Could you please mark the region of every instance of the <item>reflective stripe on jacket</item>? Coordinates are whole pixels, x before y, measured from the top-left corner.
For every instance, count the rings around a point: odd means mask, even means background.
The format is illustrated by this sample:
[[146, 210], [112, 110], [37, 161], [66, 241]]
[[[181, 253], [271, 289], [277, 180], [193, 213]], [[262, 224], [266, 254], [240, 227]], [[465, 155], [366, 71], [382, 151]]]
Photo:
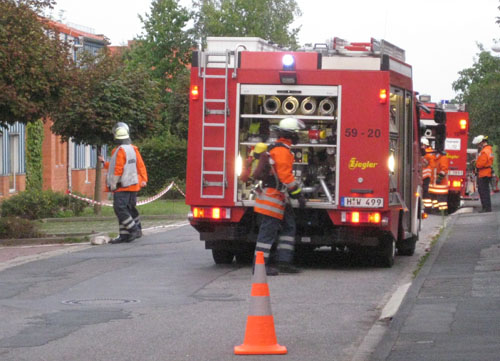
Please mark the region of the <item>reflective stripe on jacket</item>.
[[[284, 184], [288, 190], [297, 188], [297, 183], [293, 174], [293, 168], [294, 156], [290, 149], [291, 147], [291, 141], [285, 138], [281, 138], [276, 141], [282, 144], [281, 146], [270, 146], [269, 154], [272, 167], [272, 171], [278, 179], [280, 184]], [[284, 216], [285, 204], [285, 194], [278, 189], [271, 187], [266, 187], [256, 198], [256, 203], [254, 207], [255, 212], [270, 216], [282, 220]]]
[[492, 147], [489, 145], [485, 145], [481, 150], [476, 161], [476, 167], [478, 170], [478, 174], [479, 178], [488, 177], [492, 177], [492, 166], [494, 158], [492, 152]]
[[[104, 168], [108, 169], [107, 180], [106, 180], [108, 191], [110, 190], [109, 186], [110, 182], [115, 181], [122, 185], [114, 191], [129, 191], [136, 192], [141, 189], [141, 183], [148, 181], [147, 173], [145, 165], [137, 147], [133, 145], [120, 145], [112, 150], [112, 155], [111, 162], [105, 162]], [[111, 168], [113, 161], [114, 158], [114, 172]], [[132, 158], [134, 161], [129, 163]], [[130, 158], [126, 158], [128, 154]], [[128, 149], [129, 153], [125, 150]]]
[[[443, 154], [437, 153], [435, 159], [435, 165], [434, 172], [431, 183], [429, 187], [429, 193], [434, 194], [448, 194], [449, 187], [448, 182], [449, 160], [447, 156]], [[443, 175], [441, 182], [438, 183], [438, 177], [439, 173]]]
[[423, 179], [432, 177], [432, 173], [433, 169], [435, 166], [435, 157], [433, 149], [431, 147], [427, 147], [425, 150], [426, 154], [423, 157], [423, 162], [424, 164], [422, 172], [422, 177]]
[[285, 195], [281, 192], [274, 188], [267, 187], [269, 188], [264, 188], [262, 192], [258, 193], [256, 199], [254, 209], [255, 212], [276, 218], [281, 220], [284, 218], [285, 204]]

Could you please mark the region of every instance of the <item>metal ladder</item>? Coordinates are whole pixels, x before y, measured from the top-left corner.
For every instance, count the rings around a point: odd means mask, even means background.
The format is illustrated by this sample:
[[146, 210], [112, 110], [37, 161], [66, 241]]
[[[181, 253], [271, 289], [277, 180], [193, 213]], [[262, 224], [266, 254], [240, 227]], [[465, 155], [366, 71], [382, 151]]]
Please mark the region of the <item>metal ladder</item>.
[[[221, 199], [225, 198], [225, 191], [227, 187], [226, 162], [227, 130], [227, 122], [229, 113], [228, 100], [228, 86], [229, 66], [233, 52], [228, 51], [224, 52], [203, 52], [198, 75], [203, 78], [203, 98], [202, 133], [201, 177], [201, 185], [200, 194], [201, 198], [214, 198]], [[217, 79], [224, 81], [224, 98], [207, 99], [207, 83], [217, 82]], [[222, 126], [223, 130], [223, 141], [221, 145], [207, 147], [205, 141], [211, 129]], [[206, 170], [205, 152], [210, 153], [222, 152], [222, 164], [220, 168], [216, 170]], [[206, 74], [210, 64], [224, 64], [225, 71], [224, 74]], [[207, 115], [216, 116], [223, 116], [223, 122], [216, 122], [207, 120]], [[223, 103], [223, 109], [209, 109], [209, 103]], [[208, 181], [204, 178], [208, 175], [213, 175], [220, 176], [221, 181]], [[207, 187], [218, 187], [219, 191], [214, 194], [207, 194]]]

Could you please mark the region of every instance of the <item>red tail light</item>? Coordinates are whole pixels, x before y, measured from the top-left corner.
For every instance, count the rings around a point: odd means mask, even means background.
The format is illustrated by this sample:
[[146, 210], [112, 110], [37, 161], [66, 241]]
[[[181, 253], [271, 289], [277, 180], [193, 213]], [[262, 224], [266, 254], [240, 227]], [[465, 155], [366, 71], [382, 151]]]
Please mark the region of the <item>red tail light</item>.
[[380, 89], [379, 96], [379, 100], [381, 104], [385, 104], [387, 101], [388, 96], [387, 91], [387, 89]]
[[192, 211], [190, 216], [195, 219], [207, 219], [216, 220], [231, 219], [231, 208], [209, 207], [192, 207]]
[[198, 100], [199, 98], [199, 89], [197, 85], [192, 85], [191, 88], [190, 94], [191, 100]]
[[341, 212], [341, 218], [342, 222], [356, 224], [362, 223], [381, 224], [381, 212], [360, 212], [354, 211], [352, 212]]

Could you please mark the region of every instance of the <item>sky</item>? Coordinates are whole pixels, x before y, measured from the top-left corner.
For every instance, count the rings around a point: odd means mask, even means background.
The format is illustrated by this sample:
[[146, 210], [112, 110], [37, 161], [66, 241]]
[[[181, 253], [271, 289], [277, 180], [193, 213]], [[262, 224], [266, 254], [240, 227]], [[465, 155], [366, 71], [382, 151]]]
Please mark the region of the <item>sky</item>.
[[[371, 38], [387, 40], [406, 51], [406, 62], [413, 67], [414, 90], [422, 94], [430, 94], [433, 100], [452, 99], [455, 95], [451, 84], [459, 77], [458, 72], [473, 65], [478, 50], [477, 43], [481, 43], [488, 51], [494, 44], [495, 39], [500, 39], [500, 26], [495, 23], [496, 17], [500, 15], [500, 0], [377, 0], [296, 0], [302, 12], [302, 16], [296, 19], [294, 26], [301, 26], [298, 43], [323, 43], [327, 40], [336, 36], [352, 42], [367, 42]], [[150, 0], [56, 0], [57, 4], [51, 15], [57, 20], [61, 19], [59, 10], [64, 10], [62, 17], [63, 22], [76, 24], [94, 29], [96, 34], [103, 34], [108, 37], [113, 45], [122, 45], [142, 32], [142, 24], [137, 15], [144, 15], [150, 11]], [[180, 0], [181, 4], [190, 7], [191, 0]]]

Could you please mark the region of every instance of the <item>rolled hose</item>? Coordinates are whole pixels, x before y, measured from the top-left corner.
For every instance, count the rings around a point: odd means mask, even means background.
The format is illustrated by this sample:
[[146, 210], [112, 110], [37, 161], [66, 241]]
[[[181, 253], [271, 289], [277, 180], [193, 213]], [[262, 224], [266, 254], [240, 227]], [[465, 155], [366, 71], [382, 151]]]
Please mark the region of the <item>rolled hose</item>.
[[278, 112], [281, 106], [281, 102], [279, 98], [275, 96], [271, 96], [271, 97], [265, 99], [263, 106], [264, 112], [268, 114], [274, 114]]
[[325, 98], [319, 103], [318, 110], [319, 114], [322, 115], [332, 115], [335, 109], [335, 105], [332, 99], [330, 98]]
[[317, 108], [317, 102], [315, 98], [310, 97], [306, 97], [301, 103], [300, 110], [301, 108], [301, 113], [304, 115], [310, 115], [315, 113]]
[[298, 99], [292, 96], [289, 96], [284, 100], [282, 104], [282, 108], [283, 114], [287, 114], [288, 115], [296, 113], [299, 107], [299, 103]]

